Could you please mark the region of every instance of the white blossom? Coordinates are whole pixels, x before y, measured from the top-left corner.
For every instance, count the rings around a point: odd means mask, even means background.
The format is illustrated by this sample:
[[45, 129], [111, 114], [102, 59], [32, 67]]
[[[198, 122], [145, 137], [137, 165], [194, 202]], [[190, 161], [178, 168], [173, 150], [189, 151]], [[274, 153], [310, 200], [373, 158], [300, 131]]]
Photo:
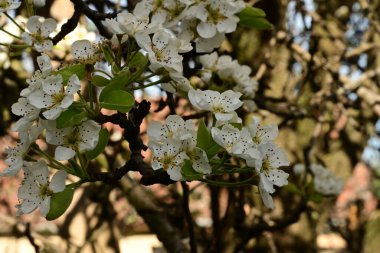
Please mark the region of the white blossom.
[[39, 52], [48, 51], [46, 50], [51, 50], [53, 46], [53, 42], [49, 39], [49, 35], [56, 29], [57, 25], [56, 21], [54, 19], [50, 18], [45, 19], [45, 18], [38, 16], [33, 16], [28, 19], [26, 26], [29, 32], [25, 32], [22, 34], [22, 38], [28, 45], [33, 46]]
[[19, 210], [18, 214], [25, 214], [33, 212], [35, 209], [39, 208], [42, 216], [46, 216], [50, 209], [50, 204], [51, 196], [55, 193], [62, 192], [65, 188], [65, 181], [67, 177], [67, 172], [60, 170], [55, 173], [50, 182], [49, 181], [49, 170], [45, 162], [41, 160], [41, 161], [30, 163], [26, 163], [23, 169], [24, 171], [24, 179], [18, 191], [18, 197], [21, 202], [18, 206]]
[[197, 141], [196, 137], [196, 133], [194, 130], [193, 133], [192, 137], [187, 139], [183, 141], [183, 145], [184, 149], [192, 164], [192, 168], [196, 171], [203, 174], [210, 174], [211, 172], [211, 168], [206, 152], [202, 149], [198, 147], [196, 147]]
[[173, 141], [160, 144], [154, 142], [150, 142], [148, 146], [152, 150], [153, 154], [152, 168], [155, 170], [163, 169], [167, 172], [171, 179], [175, 181], [184, 180], [184, 178], [181, 172], [181, 169], [185, 160], [189, 158], [183, 150], [182, 152], [182, 144], [178, 141], [173, 140]]
[[272, 143], [266, 143], [258, 147], [263, 159], [256, 159], [253, 164], [250, 164], [248, 160], [247, 161], [248, 166], [254, 166], [256, 170], [259, 174], [260, 180], [259, 187], [262, 198], [264, 203], [268, 208], [274, 208], [273, 201], [269, 195], [275, 192], [274, 185], [281, 187], [288, 184], [288, 179], [289, 174], [277, 168], [284, 166], [288, 166], [289, 164], [287, 157], [284, 151]]
[[198, 109], [203, 110], [210, 111], [214, 113], [217, 120], [228, 121], [234, 118], [234, 111], [240, 107], [244, 103], [240, 99], [241, 93], [228, 90], [221, 94], [217, 91], [209, 90], [204, 91], [198, 90], [190, 89], [188, 95], [190, 101], [193, 106]]
[[171, 79], [172, 80], [166, 83], [161, 83], [161, 87], [166, 91], [172, 93], [176, 93], [181, 91], [183, 92], [187, 92], [189, 91], [191, 87], [190, 82], [186, 77], [184, 77], [182, 73], [176, 72], [170, 72], [169, 75]]
[[194, 124], [191, 120], [185, 121], [180, 116], [176, 115], [169, 115], [166, 120], [164, 124], [154, 121], [149, 124], [147, 132], [150, 139], [156, 142], [164, 141], [169, 139], [178, 140], [183, 140], [191, 138], [194, 126]]
[[9, 10], [13, 10], [19, 8], [21, 4], [22, 3], [18, 0], [0, 0], [0, 13], [5, 12]]
[[91, 150], [95, 148], [99, 140], [99, 132], [101, 128], [99, 124], [92, 120], [88, 120], [78, 125], [73, 127], [58, 129], [55, 126], [55, 122], [50, 122], [47, 128], [46, 139], [47, 143], [54, 145], [58, 145], [55, 151], [55, 158], [58, 160], [66, 160], [70, 159], [75, 156], [76, 153], [79, 152]]
[[38, 90], [29, 95], [28, 98], [31, 104], [38, 108], [46, 110], [42, 113], [46, 119], [53, 120], [58, 118], [61, 113], [73, 103], [74, 99], [74, 95], [80, 88], [80, 82], [78, 77], [74, 73], [70, 78], [66, 87], [64, 87], [62, 77], [61, 75], [51, 75], [44, 79], [42, 86], [42, 90]]
[[179, 51], [181, 46], [181, 42], [166, 30], [160, 30], [151, 37], [148, 33], [144, 33], [136, 34], [136, 40], [139, 46], [147, 52], [151, 64], [155, 66], [155, 69], [162, 67], [169, 71], [182, 72], [183, 68], [182, 64], [183, 56], [179, 55]]
[[207, 39], [214, 37], [218, 33], [230, 33], [236, 30], [237, 24], [239, 22], [239, 18], [235, 15], [243, 9], [245, 5], [243, 1], [214, 0], [208, 0], [197, 3], [189, 8], [188, 15], [193, 16], [200, 20], [200, 21], [196, 28], [197, 31], [200, 36]]
[[212, 137], [216, 143], [225, 149], [229, 154], [245, 158], [252, 157], [250, 158], [254, 159], [258, 158], [259, 154], [257, 150], [255, 151], [252, 140], [246, 127], [241, 130], [229, 124], [225, 124], [220, 130], [218, 127], [213, 127], [211, 130]]
[[0, 172], [0, 176], [14, 176], [19, 172], [23, 165], [25, 155], [26, 155], [29, 150], [30, 143], [31, 142], [27, 141], [22, 142], [22, 141], [16, 144], [16, 146], [12, 148], [8, 148], [4, 151], [7, 155], [7, 157], [5, 161], [8, 166], [1, 174]]
[[333, 173], [333, 172], [323, 166], [319, 164], [311, 164], [310, 166], [310, 170], [311, 170], [314, 176], [314, 186], [316, 190], [317, 191], [323, 194], [330, 195], [336, 195], [340, 193], [343, 187], [343, 181], [337, 178]]
[[97, 48], [93, 43], [88, 40], [84, 39], [85, 40], [78, 40], [73, 43], [71, 47], [71, 52], [75, 60], [84, 61], [82, 62], [89, 63], [93, 63], [95, 55]]
[[278, 126], [274, 124], [267, 125], [263, 125], [260, 123], [261, 119], [257, 117], [253, 117], [251, 123], [248, 127], [248, 129], [252, 138], [253, 142], [257, 145], [264, 144], [269, 142], [273, 142], [276, 137], [277, 139], [278, 133]]

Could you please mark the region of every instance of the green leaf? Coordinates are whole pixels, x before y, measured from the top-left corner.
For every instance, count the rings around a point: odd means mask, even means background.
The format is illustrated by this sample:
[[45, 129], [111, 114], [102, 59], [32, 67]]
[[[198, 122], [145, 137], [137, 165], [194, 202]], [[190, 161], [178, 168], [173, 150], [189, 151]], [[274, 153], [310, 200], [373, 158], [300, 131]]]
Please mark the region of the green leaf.
[[197, 172], [192, 168], [192, 164], [189, 160], [185, 160], [185, 162], [181, 169], [182, 174], [188, 181], [197, 180], [201, 179], [203, 176], [202, 174]]
[[87, 116], [87, 112], [82, 109], [84, 108], [75, 106], [71, 106], [65, 111], [60, 114], [56, 121], [56, 127], [59, 129], [70, 127], [80, 124]]
[[60, 74], [62, 77], [64, 85], [65, 84], [67, 83], [71, 76], [75, 74], [78, 76], [79, 80], [83, 79], [85, 76], [86, 71], [85, 70], [85, 65], [83, 64], [75, 64], [61, 69], [55, 72], [55, 74]]
[[54, 220], [61, 216], [68, 208], [70, 205], [72, 201], [74, 192], [75, 191], [75, 187], [69, 185], [67, 186], [66, 186], [65, 190], [61, 192], [55, 193], [51, 196], [50, 209], [46, 217], [47, 220]]
[[128, 92], [123, 90], [111, 90], [104, 95], [100, 101], [100, 105], [101, 107], [106, 109], [117, 110], [124, 113], [128, 112], [133, 106], [135, 102], [134, 96]]
[[94, 159], [95, 158], [102, 153], [106, 146], [107, 146], [110, 134], [107, 130], [102, 128], [99, 133], [99, 140], [96, 146], [93, 150], [87, 151], [85, 154], [87, 159], [90, 160]]
[[204, 120], [202, 119], [199, 124], [197, 135], [197, 146], [205, 151], [208, 157], [208, 158], [212, 158], [214, 156], [219, 152], [221, 147], [214, 141], [209, 130], [205, 124]]
[[129, 67], [140, 68], [144, 67], [149, 61], [147, 57], [142, 54], [141, 52], [137, 52], [131, 60], [128, 65]]
[[111, 65], [112, 62], [114, 62], [114, 58], [115, 58], [111, 48], [106, 44], [101, 44], [101, 46], [100, 47], [103, 53], [104, 57], [109, 64]]
[[92, 82], [95, 86], [102, 87], [103, 87], [109, 84], [111, 80], [108, 79], [104, 77], [99, 75], [96, 75], [92, 77]]
[[102, 101], [108, 95], [106, 94], [114, 90], [124, 90], [124, 89], [128, 82], [130, 75], [131, 75], [129, 71], [127, 70], [122, 70], [124, 71], [120, 71], [118, 75], [113, 78], [108, 84], [101, 92], [99, 96], [99, 101]]
[[199, 123], [199, 125], [197, 135], [197, 147], [206, 150], [209, 146], [211, 135], [203, 119], [201, 119]]
[[239, 25], [240, 25], [244, 27], [262, 29], [271, 29], [273, 28], [271, 23], [265, 18], [266, 16], [264, 11], [260, 9], [249, 6], [248, 5], [245, 9], [238, 14], [239, 20], [240, 18]]

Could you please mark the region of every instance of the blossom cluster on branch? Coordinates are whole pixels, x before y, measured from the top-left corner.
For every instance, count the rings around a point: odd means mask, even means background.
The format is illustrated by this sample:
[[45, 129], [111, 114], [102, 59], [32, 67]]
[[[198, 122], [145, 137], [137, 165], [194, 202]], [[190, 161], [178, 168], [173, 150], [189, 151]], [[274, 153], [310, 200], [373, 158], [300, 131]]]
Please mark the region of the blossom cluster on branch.
[[[18, 24], [22, 32], [20, 39], [24, 41], [24, 46], [38, 52], [37, 62], [39, 68], [26, 82], [28, 86], [21, 91], [19, 100], [12, 106], [12, 112], [21, 117], [13, 126], [14, 131], [19, 132], [20, 140], [17, 146], [7, 150], [7, 167], [0, 176], [14, 176], [22, 169], [24, 173], [24, 179], [19, 191], [19, 214], [29, 213], [39, 208], [42, 215], [54, 220], [65, 211], [51, 205], [52, 201], [68, 201], [60, 206], [68, 207], [75, 189], [84, 183], [99, 181], [110, 183], [119, 179], [129, 171], [139, 171], [143, 176], [142, 181], [167, 184], [177, 181], [191, 181], [196, 180], [219, 186], [257, 185], [265, 206], [275, 208], [272, 196], [276, 186], [281, 187], [288, 184], [288, 174], [281, 168], [289, 165], [287, 155], [275, 142], [279, 130], [276, 124], [264, 125], [259, 117], [243, 117], [256, 109], [254, 100], [259, 84], [250, 76], [251, 68], [226, 55], [220, 55], [215, 51], [223, 42], [226, 34], [234, 32], [241, 20], [251, 20], [251, 26], [255, 28], [255, 13], [262, 11], [251, 7], [241, 0], [175, 0], [165, 1], [143, 0], [138, 3], [132, 12], [121, 11], [114, 18], [98, 14], [100, 24], [113, 36], [96, 43], [85, 40], [76, 40], [71, 47], [72, 63], [57, 69], [52, 67], [50, 51], [62, 32], [51, 38], [57, 27], [55, 19], [30, 16], [25, 28]], [[147, 132], [150, 140], [146, 147], [140, 138], [140, 125], [149, 111], [150, 103], [146, 101], [137, 103], [132, 92], [158, 84], [168, 95], [188, 99], [190, 106], [202, 116], [197, 119], [184, 120], [180, 115], [175, 115], [175, 108], [167, 102], [172, 112], [164, 122], [150, 122]], [[108, 142], [109, 134], [102, 124], [108, 122], [117, 124], [124, 129], [124, 139], [129, 142], [132, 155], [122, 168], [96, 174], [90, 170], [90, 162], [103, 152]], [[184, 72], [184, 58], [185, 54], [193, 54], [200, 67], [193, 72], [203, 83], [202, 88], [190, 83], [188, 74]], [[0, 4], [0, 13], [20, 7], [20, 2], [9, 0]], [[153, 152], [151, 167], [142, 160], [141, 151], [148, 148]], [[231, 183], [222, 180], [221, 175], [241, 175], [244, 180]], [[37, 140], [43, 140], [54, 148], [54, 155], [43, 148]], [[102, 114], [101, 109], [117, 110], [114, 115], [108, 116]], [[66, 185], [68, 173], [76, 177], [76, 181]], [[76, 12], [63, 30], [78, 19]], [[88, 10], [77, 2], [76, 10]], [[49, 182], [49, 174], [53, 171], [57, 172]], [[10, 15], [6, 16], [14, 22]]]

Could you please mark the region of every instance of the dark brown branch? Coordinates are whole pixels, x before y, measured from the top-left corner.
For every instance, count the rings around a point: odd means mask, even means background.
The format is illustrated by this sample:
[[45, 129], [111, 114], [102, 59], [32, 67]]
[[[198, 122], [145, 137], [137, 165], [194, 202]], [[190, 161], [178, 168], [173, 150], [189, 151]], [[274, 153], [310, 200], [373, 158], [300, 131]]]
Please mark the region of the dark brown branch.
[[275, 221], [275, 225], [270, 225], [263, 221], [257, 224], [253, 224], [252, 226], [248, 227], [242, 227], [240, 231], [241, 237], [241, 241], [235, 249], [235, 253], [241, 252], [250, 239], [256, 237], [260, 236], [263, 232], [269, 232], [278, 231], [284, 229], [290, 225], [297, 222], [300, 218], [301, 215], [307, 208], [305, 200], [301, 200], [301, 201], [295, 210], [285, 211], [291, 215], [286, 216], [282, 219]]
[[115, 18], [118, 13], [103, 13], [90, 9], [84, 1], [80, 0], [70, 0], [74, 5], [74, 13], [72, 17], [62, 26], [61, 31], [52, 39], [54, 46], [58, 43], [68, 34], [74, 30], [77, 26], [79, 22], [80, 16], [83, 14], [87, 16], [91, 20], [92, 20], [98, 29], [101, 35], [107, 38], [111, 38], [112, 34], [105, 28], [101, 21], [107, 18]]
[[154, 171], [149, 165], [145, 163], [141, 154], [141, 150], [146, 150], [147, 146], [143, 143], [140, 137], [140, 126], [143, 120], [149, 112], [151, 103], [143, 99], [141, 103], [136, 103], [134, 108], [128, 113], [128, 118], [125, 114], [118, 112], [117, 114], [109, 115], [101, 115], [96, 119], [100, 124], [108, 122], [119, 125], [124, 131], [123, 136], [126, 141], [128, 141], [131, 152], [131, 158], [121, 167], [109, 172], [92, 173], [89, 180], [90, 182], [101, 181], [110, 184], [112, 184], [120, 180], [124, 175], [130, 171], [134, 171], [138, 172], [142, 175], [141, 184], [146, 185], [150, 185], [158, 183], [167, 185], [174, 183], [165, 171]]
[[32, 235], [31, 234], [30, 225], [29, 221], [28, 223], [26, 223], [25, 231], [25, 235], [28, 239], [31, 244], [35, 250], [36, 253], [39, 253], [40, 251], [40, 247], [36, 244], [34, 239]]
[[189, 187], [186, 182], [183, 182], [182, 180], [181, 184], [183, 191], [183, 197], [182, 202], [185, 216], [187, 223], [190, 241], [190, 243], [191, 253], [197, 253], [197, 245], [194, 230], [194, 226], [193, 221], [190, 210], [189, 205]]

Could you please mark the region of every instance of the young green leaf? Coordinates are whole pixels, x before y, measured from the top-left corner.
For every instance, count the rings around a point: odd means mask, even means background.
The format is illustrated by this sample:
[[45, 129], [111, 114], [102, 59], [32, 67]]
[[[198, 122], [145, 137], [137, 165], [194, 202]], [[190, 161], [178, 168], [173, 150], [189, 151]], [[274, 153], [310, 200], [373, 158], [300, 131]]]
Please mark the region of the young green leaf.
[[72, 106], [65, 111], [60, 114], [56, 121], [56, 127], [59, 129], [70, 127], [74, 126], [79, 124], [86, 119], [87, 115], [87, 113], [82, 107]]
[[192, 167], [192, 165], [190, 161], [189, 160], [185, 160], [185, 162], [181, 169], [182, 174], [188, 181], [197, 180], [201, 179], [203, 176], [202, 174], [195, 171]]
[[204, 120], [202, 119], [199, 124], [197, 135], [197, 147], [201, 148], [201, 149], [205, 150], [206, 154], [207, 154], [208, 158], [212, 158], [214, 156], [219, 152], [221, 147], [213, 140], [211, 134], [209, 130], [205, 124]]
[[124, 113], [128, 112], [133, 106], [135, 102], [134, 96], [130, 93], [126, 91], [122, 90], [112, 90], [108, 92], [103, 96], [102, 97], [99, 102], [101, 107], [106, 109], [117, 110]]
[[101, 101], [104, 100], [104, 99], [110, 91], [117, 90], [123, 90], [126, 86], [128, 82], [130, 75], [131, 75], [129, 71], [127, 70], [122, 70], [124, 71], [120, 71], [118, 75], [113, 78], [108, 84], [101, 92], [99, 96], [99, 100]]
[[244, 27], [262, 29], [271, 29], [273, 28], [271, 23], [265, 18], [266, 16], [264, 11], [260, 9], [249, 6], [248, 5], [245, 9], [238, 14], [239, 20], [240, 18], [239, 25], [240, 25]]
[[66, 84], [72, 75], [76, 74], [80, 80], [84, 78], [85, 76], [86, 71], [85, 70], [85, 65], [83, 64], [74, 64], [61, 69], [55, 72], [55, 74], [60, 74], [62, 77], [64, 85], [65, 84]]
[[75, 187], [69, 185], [67, 186], [66, 186], [65, 190], [61, 192], [55, 193], [51, 196], [50, 209], [46, 217], [47, 220], [54, 220], [61, 216], [68, 208], [70, 205], [72, 201], [75, 189]]
[[93, 150], [87, 151], [85, 154], [87, 159], [90, 160], [91, 160], [95, 158], [100, 154], [101, 154], [107, 145], [108, 143], [110, 133], [105, 129], [102, 128], [99, 133], [99, 140], [96, 146]]
[[92, 77], [92, 82], [95, 86], [102, 87], [107, 86], [110, 82], [111, 80], [108, 79], [104, 77], [99, 75], [96, 75]]

